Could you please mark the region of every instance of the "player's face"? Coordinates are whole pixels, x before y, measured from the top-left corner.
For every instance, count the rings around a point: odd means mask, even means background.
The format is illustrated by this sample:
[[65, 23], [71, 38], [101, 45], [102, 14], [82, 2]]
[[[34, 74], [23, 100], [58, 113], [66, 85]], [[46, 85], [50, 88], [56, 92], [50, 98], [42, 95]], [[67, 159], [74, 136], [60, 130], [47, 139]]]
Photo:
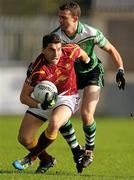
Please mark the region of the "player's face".
[[59, 22], [62, 30], [66, 31], [64, 32], [68, 31], [76, 26], [76, 21], [77, 23], [78, 17], [77, 16], [73, 16], [70, 11], [71, 10], [59, 10], [59, 15], [58, 13], [59, 17]]
[[61, 56], [62, 51], [61, 44], [62, 43], [49, 43], [47, 47], [43, 49], [43, 54], [44, 52], [45, 57], [49, 64], [57, 64]]

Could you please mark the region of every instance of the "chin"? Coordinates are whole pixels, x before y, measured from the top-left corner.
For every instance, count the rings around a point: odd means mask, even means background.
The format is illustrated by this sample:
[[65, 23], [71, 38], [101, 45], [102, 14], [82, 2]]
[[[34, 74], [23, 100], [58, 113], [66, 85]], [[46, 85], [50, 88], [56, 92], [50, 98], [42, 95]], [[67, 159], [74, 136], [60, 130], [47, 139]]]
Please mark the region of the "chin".
[[58, 60], [54, 60], [50, 63], [55, 64], [59, 63], [58, 62]]
[[61, 24], [61, 28], [64, 32], [65, 28], [63, 25], [62, 26]]

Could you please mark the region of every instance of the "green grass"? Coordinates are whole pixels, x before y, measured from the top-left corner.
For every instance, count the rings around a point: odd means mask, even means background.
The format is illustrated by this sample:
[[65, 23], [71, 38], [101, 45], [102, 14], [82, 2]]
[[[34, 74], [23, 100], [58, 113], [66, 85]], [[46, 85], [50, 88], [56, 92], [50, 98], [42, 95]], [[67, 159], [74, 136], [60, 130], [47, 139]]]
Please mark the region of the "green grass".
[[[0, 116], [0, 180], [55, 180], [92, 180], [130, 180], [134, 179], [134, 120], [129, 118], [96, 118], [97, 124], [96, 145], [95, 152], [94, 161], [89, 167], [85, 169], [81, 175], [76, 172], [75, 166], [70, 150], [59, 133], [58, 138], [49, 148], [49, 152], [56, 157], [58, 163], [55, 167], [50, 169], [46, 174], [40, 175], [33, 174], [38, 165], [37, 161], [32, 167], [21, 173], [15, 170], [11, 165], [13, 160], [20, 158], [26, 155], [27, 151], [17, 142], [17, 137], [19, 126], [21, 122], [21, 116]], [[82, 125], [81, 120], [77, 119], [73, 119], [73, 124], [76, 130], [77, 137], [80, 143], [84, 145], [84, 135], [82, 129]], [[46, 126], [45, 126], [39, 131], [42, 131]]]

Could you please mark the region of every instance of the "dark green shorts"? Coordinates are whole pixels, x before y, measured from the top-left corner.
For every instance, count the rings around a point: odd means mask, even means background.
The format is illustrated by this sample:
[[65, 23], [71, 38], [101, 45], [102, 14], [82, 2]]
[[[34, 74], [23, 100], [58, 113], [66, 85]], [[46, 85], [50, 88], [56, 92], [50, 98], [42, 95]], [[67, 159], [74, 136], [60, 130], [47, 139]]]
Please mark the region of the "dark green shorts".
[[78, 89], [82, 89], [87, 86], [90, 85], [96, 85], [102, 87], [104, 86], [104, 78], [103, 80], [104, 72], [104, 68], [101, 62], [99, 60], [99, 62], [95, 68], [89, 72], [85, 73], [81, 73], [76, 75], [77, 77], [77, 83]]

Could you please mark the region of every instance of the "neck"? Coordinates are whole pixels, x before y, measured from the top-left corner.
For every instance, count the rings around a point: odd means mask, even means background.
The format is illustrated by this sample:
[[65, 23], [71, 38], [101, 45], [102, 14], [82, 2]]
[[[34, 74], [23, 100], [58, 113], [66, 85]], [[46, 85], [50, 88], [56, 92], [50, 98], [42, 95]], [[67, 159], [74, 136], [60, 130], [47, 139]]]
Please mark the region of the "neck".
[[70, 37], [75, 35], [77, 31], [77, 29], [78, 23], [77, 23], [72, 27], [68, 28], [65, 32], [67, 35], [68, 36]]

